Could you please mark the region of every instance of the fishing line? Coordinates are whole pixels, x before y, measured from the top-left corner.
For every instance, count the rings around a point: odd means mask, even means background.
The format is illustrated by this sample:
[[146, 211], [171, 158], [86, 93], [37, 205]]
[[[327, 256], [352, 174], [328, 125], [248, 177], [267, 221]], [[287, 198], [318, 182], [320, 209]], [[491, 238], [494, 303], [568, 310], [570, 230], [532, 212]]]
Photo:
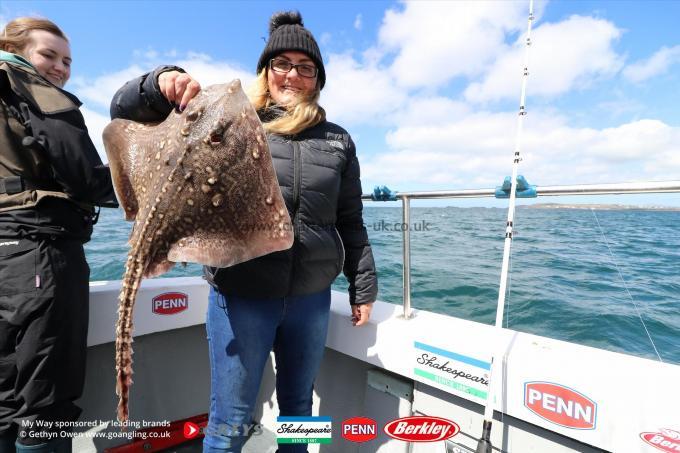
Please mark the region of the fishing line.
[[663, 363], [663, 361], [657, 349], [650, 333], [641, 315], [641, 312], [637, 304], [631, 294], [623, 276], [619, 266], [616, 261], [607, 239], [605, 234], [600, 224], [595, 210], [592, 208], [590, 209], [594, 216], [598, 227], [608, 249], [611, 261], [614, 265], [623, 284], [626, 292], [635, 309], [649, 340], [657, 356], [659, 361]]

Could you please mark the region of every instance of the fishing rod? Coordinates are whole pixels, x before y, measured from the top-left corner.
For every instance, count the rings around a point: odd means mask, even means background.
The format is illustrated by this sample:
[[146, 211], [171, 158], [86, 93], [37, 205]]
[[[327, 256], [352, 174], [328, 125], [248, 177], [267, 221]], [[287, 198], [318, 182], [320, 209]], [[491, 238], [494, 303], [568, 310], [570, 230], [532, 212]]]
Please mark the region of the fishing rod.
[[[512, 241], [517, 185], [517, 175], [520, 158], [520, 152], [524, 118], [526, 114], [525, 104], [527, 79], [528, 80], [529, 51], [531, 44], [531, 34], [533, 19], [533, 0], [530, 0], [525, 49], [520, 101], [512, 171], [508, 213], [505, 236], [503, 257], [494, 333], [496, 344], [501, 334], [507, 284], [510, 255]], [[496, 388], [498, 384], [498, 372], [499, 362], [495, 349], [491, 359], [491, 365], [489, 375], [489, 389], [485, 408], [482, 434], [476, 449], [476, 453], [492, 453], [492, 445], [490, 437], [492, 425]]]

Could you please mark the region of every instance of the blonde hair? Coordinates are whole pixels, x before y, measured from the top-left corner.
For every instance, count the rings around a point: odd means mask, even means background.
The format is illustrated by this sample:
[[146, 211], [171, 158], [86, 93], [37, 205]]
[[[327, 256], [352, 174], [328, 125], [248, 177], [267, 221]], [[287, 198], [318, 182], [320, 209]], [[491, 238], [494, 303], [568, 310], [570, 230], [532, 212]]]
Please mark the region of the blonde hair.
[[[263, 125], [267, 132], [285, 135], [293, 135], [318, 124], [326, 119], [326, 115], [325, 111], [318, 103], [320, 92], [319, 83], [310, 95], [301, 98], [294, 104], [289, 106], [284, 114], [271, 121], [265, 122]], [[260, 72], [254, 82], [249, 88], [247, 92], [249, 98], [256, 111], [261, 112], [266, 110], [275, 105], [268, 88], [267, 69], [265, 66]]]
[[29, 42], [29, 33], [34, 30], [43, 30], [64, 39], [68, 42], [68, 38], [56, 24], [46, 19], [30, 17], [19, 17], [7, 23], [0, 35], [0, 49], [8, 52], [21, 54]]

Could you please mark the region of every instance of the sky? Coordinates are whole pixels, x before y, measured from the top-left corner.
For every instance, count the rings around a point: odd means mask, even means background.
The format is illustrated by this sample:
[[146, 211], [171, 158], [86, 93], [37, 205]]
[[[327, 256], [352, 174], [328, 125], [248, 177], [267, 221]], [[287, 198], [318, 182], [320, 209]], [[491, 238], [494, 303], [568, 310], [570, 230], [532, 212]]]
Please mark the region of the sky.
[[[45, 16], [58, 24], [70, 38], [74, 62], [71, 79], [65, 88], [80, 97], [90, 134], [105, 161], [101, 132], [108, 122], [108, 107], [114, 92], [127, 81], [164, 63], [182, 66], [204, 86], [240, 78], [246, 85], [253, 80], [256, 63], [266, 41], [269, 16], [279, 10], [297, 9], [320, 44], [328, 79], [320, 99], [329, 119], [351, 132], [360, 159], [364, 193], [381, 184], [398, 191], [490, 188], [500, 184], [512, 171], [529, 1], [437, 1], [397, 2], [375, 1], [247, 1], [1, 1], [0, 26], [17, 15]], [[533, 25], [526, 107], [519, 171], [530, 183], [542, 186], [619, 182], [680, 180], [680, 8], [680, 1], [536, 1]], [[538, 198], [539, 202], [617, 203], [680, 206], [680, 194], [632, 196]], [[467, 200], [449, 205], [504, 206], [501, 200]]]

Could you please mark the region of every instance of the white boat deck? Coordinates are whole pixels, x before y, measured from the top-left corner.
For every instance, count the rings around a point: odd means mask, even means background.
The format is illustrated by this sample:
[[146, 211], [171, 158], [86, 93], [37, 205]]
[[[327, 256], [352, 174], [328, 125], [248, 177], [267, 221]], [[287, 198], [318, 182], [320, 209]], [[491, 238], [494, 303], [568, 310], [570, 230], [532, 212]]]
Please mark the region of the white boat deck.
[[[445, 442], [407, 444], [383, 435], [362, 445], [346, 441], [340, 435], [341, 420], [356, 416], [367, 416], [377, 421], [379, 429], [392, 419], [414, 414], [445, 417], [459, 424], [461, 432], [449, 441], [448, 451], [473, 451], [481, 431], [488, 362], [495, 344], [504, 352], [502, 396], [496, 400], [497, 422], [493, 424], [492, 439], [494, 446], [505, 452], [658, 452], [642, 439], [641, 434], [668, 428], [678, 430], [680, 366], [672, 365], [508, 330], [498, 339], [492, 326], [417, 310], [409, 321], [400, 317], [402, 307], [377, 301], [369, 324], [359, 329], [351, 325], [346, 295], [334, 291], [326, 354], [315, 388], [314, 413], [333, 417], [334, 436], [332, 444], [311, 447], [309, 452], [446, 452]], [[137, 299], [135, 318], [135, 383], [132, 388], [130, 413], [133, 420], [178, 420], [207, 412], [209, 397], [209, 369], [204, 324], [208, 286], [200, 277], [145, 280]], [[111, 420], [115, 415], [113, 344], [119, 282], [92, 284], [88, 365], [88, 377], [82, 403], [85, 409], [81, 420]], [[270, 361], [266, 366], [255, 419], [272, 431], [277, 411], [274, 384], [274, 367]], [[188, 295], [187, 309], [172, 315], [153, 314], [152, 298], [166, 292], [181, 292]], [[263, 453], [277, 449], [272, 433], [252, 437], [244, 451]], [[100, 451], [119, 442], [77, 438], [75, 451]], [[200, 445], [194, 444], [168, 451], [200, 451]]]

